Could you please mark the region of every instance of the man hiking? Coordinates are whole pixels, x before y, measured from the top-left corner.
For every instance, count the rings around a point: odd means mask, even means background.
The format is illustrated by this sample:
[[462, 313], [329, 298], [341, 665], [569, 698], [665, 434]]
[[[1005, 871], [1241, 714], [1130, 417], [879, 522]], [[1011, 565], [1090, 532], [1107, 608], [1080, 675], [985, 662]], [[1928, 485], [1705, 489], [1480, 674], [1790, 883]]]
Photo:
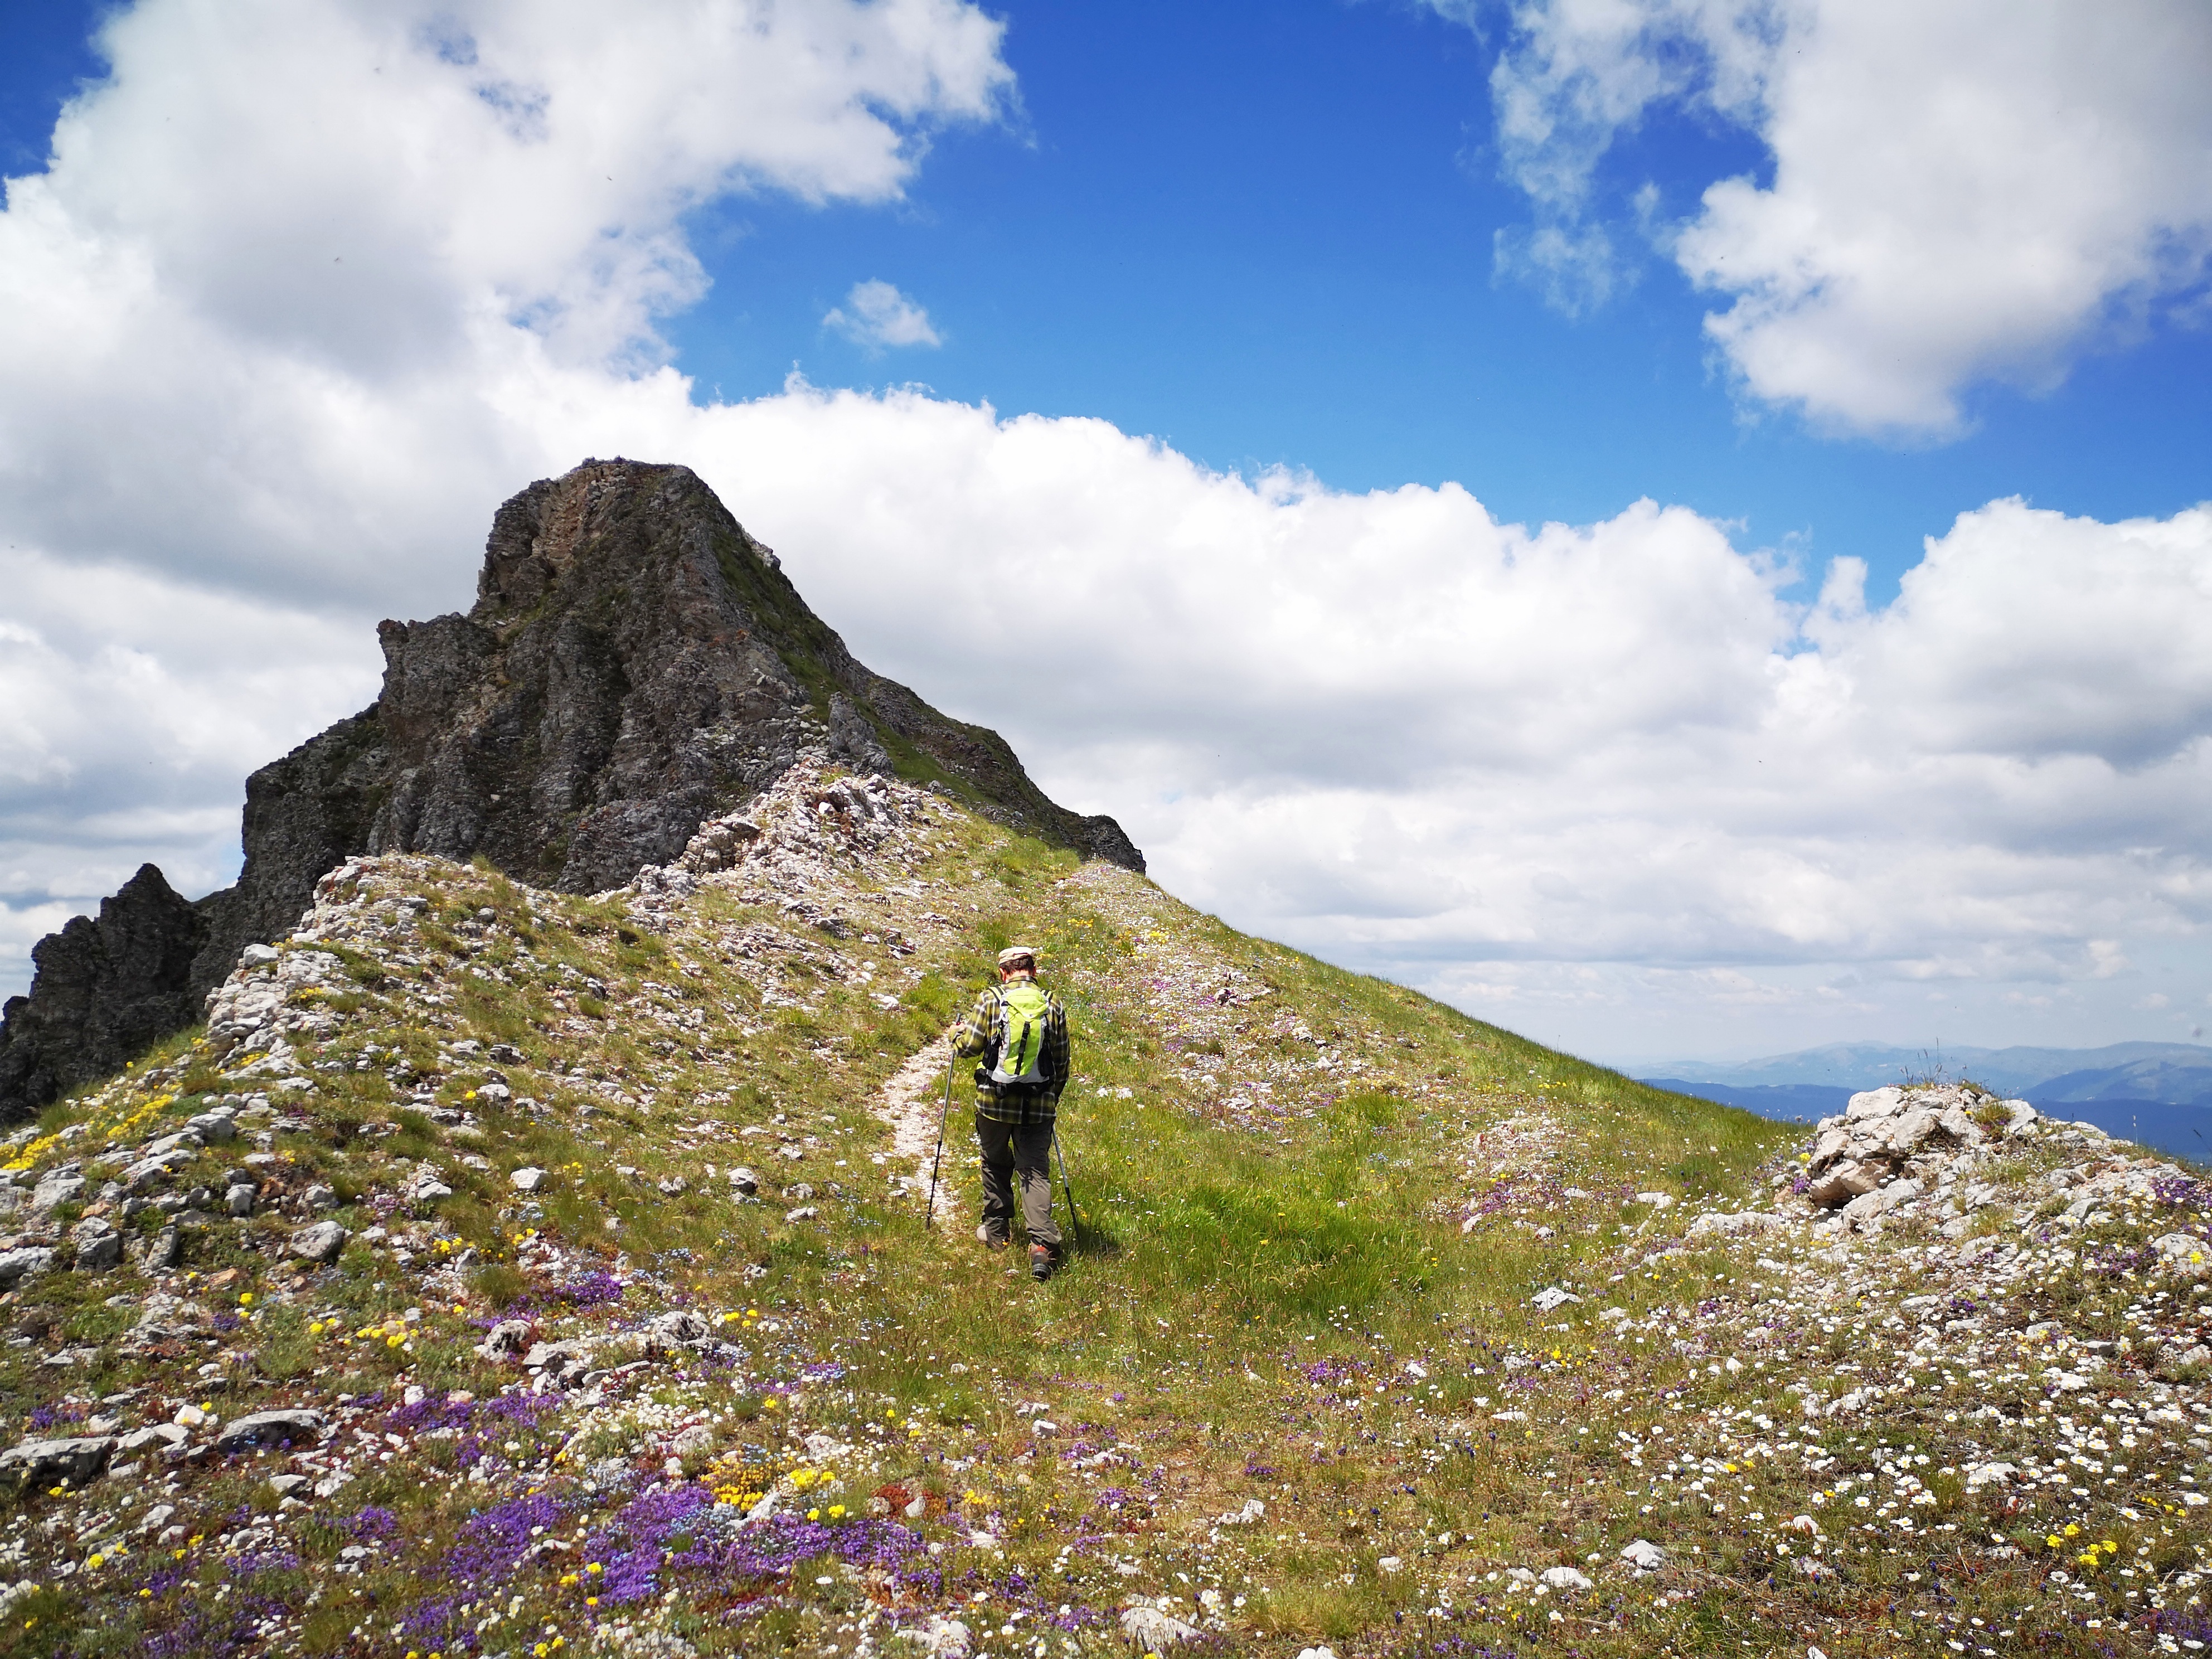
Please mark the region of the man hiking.
[[981, 991], [970, 1015], [954, 1037], [957, 1057], [982, 1056], [975, 1073], [983, 1205], [978, 1239], [993, 1250], [1009, 1246], [1015, 1207], [1013, 1176], [1019, 1176], [1021, 1212], [1033, 1279], [1048, 1279], [1060, 1262], [1061, 1237], [1053, 1216], [1049, 1164], [1058, 1102], [1070, 1073], [1070, 1046], [1066, 1016], [1058, 999], [1036, 984], [1036, 953], [1032, 946], [1012, 945], [999, 953], [999, 982]]

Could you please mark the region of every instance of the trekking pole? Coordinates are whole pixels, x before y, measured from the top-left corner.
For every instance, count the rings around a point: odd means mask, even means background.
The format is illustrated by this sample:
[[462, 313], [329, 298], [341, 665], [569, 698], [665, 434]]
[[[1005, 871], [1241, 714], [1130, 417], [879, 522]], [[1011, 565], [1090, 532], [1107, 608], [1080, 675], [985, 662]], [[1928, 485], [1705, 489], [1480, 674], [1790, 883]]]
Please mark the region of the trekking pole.
[[930, 1228], [933, 1220], [934, 1195], [938, 1186], [939, 1168], [951, 1096], [953, 1068], [957, 1060], [956, 1056], [948, 1060], [944, 1104], [940, 1115], [939, 1131], [933, 1159], [933, 1170], [927, 1206], [925, 1216], [925, 1229]]
[[1076, 1249], [1079, 1251], [1082, 1247], [1080, 1223], [1066, 1176], [1065, 1157], [1058, 1139], [1055, 1116], [1053, 1131], [1053, 1149], [1059, 1161], [1063, 1192], [1068, 1206]]

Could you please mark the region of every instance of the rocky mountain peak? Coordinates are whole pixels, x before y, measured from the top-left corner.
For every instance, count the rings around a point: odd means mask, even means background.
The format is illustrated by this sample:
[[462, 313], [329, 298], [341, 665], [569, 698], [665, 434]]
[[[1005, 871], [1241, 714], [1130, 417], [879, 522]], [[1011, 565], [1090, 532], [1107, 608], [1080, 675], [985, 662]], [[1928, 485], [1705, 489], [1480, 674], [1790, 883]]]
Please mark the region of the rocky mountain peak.
[[312, 902], [316, 878], [354, 854], [417, 853], [463, 860], [479, 856], [529, 884], [574, 893], [605, 890], [679, 857], [702, 823], [750, 800], [813, 748], [866, 771], [935, 785], [1019, 829], [1140, 872], [1144, 859], [1111, 817], [1078, 816], [1047, 799], [997, 733], [954, 720], [860, 663], [798, 593], [773, 552], [750, 536], [696, 474], [681, 465], [595, 459], [520, 491], [495, 514], [471, 611], [379, 625], [386, 674], [377, 702], [253, 774], [247, 782], [240, 883], [193, 905], [197, 949], [186, 969], [125, 949], [109, 968], [71, 973], [63, 1003], [40, 983], [0, 1033], [0, 1121], [22, 1116], [114, 1063], [106, 1030], [118, 997], [145, 1006], [149, 982], [185, 1010], [141, 1041], [185, 1024], [249, 942], [282, 938]]

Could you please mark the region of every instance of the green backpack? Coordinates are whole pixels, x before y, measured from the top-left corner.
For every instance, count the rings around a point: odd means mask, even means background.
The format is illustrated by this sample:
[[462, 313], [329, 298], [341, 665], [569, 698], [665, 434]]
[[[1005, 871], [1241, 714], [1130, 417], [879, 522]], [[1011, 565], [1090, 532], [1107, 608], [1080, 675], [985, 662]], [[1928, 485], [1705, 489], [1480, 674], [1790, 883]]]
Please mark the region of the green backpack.
[[1045, 1086], [1050, 1081], [1043, 1069], [1043, 1045], [1052, 1004], [1050, 997], [1032, 981], [1017, 980], [1001, 988], [998, 996], [997, 1064], [991, 1074], [991, 1083], [999, 1086]]

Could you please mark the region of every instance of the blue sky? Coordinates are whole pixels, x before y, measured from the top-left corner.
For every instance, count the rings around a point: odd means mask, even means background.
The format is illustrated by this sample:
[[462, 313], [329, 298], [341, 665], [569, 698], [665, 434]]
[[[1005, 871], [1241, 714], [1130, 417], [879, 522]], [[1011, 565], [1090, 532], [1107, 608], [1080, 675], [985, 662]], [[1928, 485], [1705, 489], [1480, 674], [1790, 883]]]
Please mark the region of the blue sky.
[[[1844, 1038], [1990, 1043], [2190, 1036], [2212, 1012], [2211, 620], [2212, 125], [2200, 88], [2212, 23], [2195, 0], [1716, 3], [1441, 0], [1214, 7], [787, 0], [751, 34], [714, 32], [728, 5], [641, 5], [618, 39], [583, 4], [139, 2], [114, 11], [115, 74], [87, 42], [103, 10], [56, 3], [0, 11], [0, 691], [21, 714], [0, 736], [0, 990], [27, 978], [28, 942], [155, 856], [192, 891], [228, 878], [243, 774], [374, 694], [374, 620], [465, 605], [490, 507], [588, 452], [686, 459], [767, 539], [867, 662], [1007, 732], [1048, 787], [1127, 821], [1168, 886], [1235, 921], [1597, 1054], [1747, 1054]], [[1048, 567], [1063, 612], [1048, 681], [1013, 703], [969, 644], [964, 586]]]
[[[1382, 3], [1239, 7], [1012, 5], [1006, 53], [1022, 79], [1024, 134], [958, 132], [939, 142], [905, 212], [749, 202], [714, 213], [702, 245], [720, 248], [715, 293], [672, 331], [684, 368], [732, 398], [771, 390], [795, 362], [821, 383], [871, 385], [911, 376], [955, 398], [987, 399], [1001, 410], [1097, 415], [1224, 469], [1288, 465], [1348, 490], [1457, 480], [1510, 520], [1589, 521], [1644, 495], [1741, 524], [1739, 543], [1866, 558], [1881, 595], [1962, 509], [2004, 495], [2103, 519], [2166, 514], [2205, 498], [2212, 441], [2212, 332], [2169, 324], [2081, 362], [2053, 395], [1979, 389], [1972, 434], [1949, 444], [1822, 439], [1792, 416], [1744, 407], [1711, 363], [1698, 326], [1712, 303], [1661, 257], [1644, 256], [1634, 289], [1591, 315], [1561, 317], [1526, 284], [1493, 275], [1492, 234], [1528, 222], [1528, 201], [1498, 178], [1486, 81], [1492, 54], [1468, 31], [1422, 10]], [[1616, 169], [1630, 187], [1652, 179], [1681, 213], [1711, 178], [1761, 165], [1758, 144], [1688, 118], [1656, 121]], [[927, 306], [949, 341], [925, 358], [871, 359], [818, 326], [856, 272], [890, 280]]]
[[[1347, 491], [1458, 480], [1504, 519], [1589, 522], [1645, 495], [1729, 523], [1739, 544], [1865, 559], [1879, 599], [1960, 512], [2002, 495], [2101, 520], [2166, 515], [2212, 493], [2212, 330], [2161, 319], [2084, 353], [2053, 392], [1974, 387], [1972, 431], [1951, 441], [1827, 436], [1734, 394], [1699, 331], [1716, 300], [1646, 247], [1626, 295], [1577, 318], [1560, 315], [1530, 286], [1493, 270], [1493, 234], [1528, 224], [1528, 200], [1500, 177], [1487, 80], [1497, 44], [1435, 12], [1386, 0], [1203, 7], [1133, 2], [1113, 7], [1020, 3], [988, 9], [1008, 23], [1003, 55], [1019, 79], [1019, 115], [1003, 126], [940, 131], [902, 205], [816, 204], [769, 193], [712, 204], [689, 222], [714, 289], [664, 331], [706, 398], [745, 398], [775, 391], [795, 366], [822, 386], [924, 383], [945, 396], [1016, 412], [1098, 416], [1221, 469], [1294, 468]], [[105, 68], [87, 39], [101, 7], [21, 3], [9, 8], [0, 75], [0, 156], [11, 173], [39, 166], [61, 101]], [[1662, 112], [1608, 160], [1605, 176], [1619, 204], [1647, 180], [1679, 216], [1713, 178], [1771, 168], [1763, 144], [1713, 119]], [[821, 325], [854, 280], [887, 279], [926, 307], [946, 341], [933, 351], [869, 354]]]

